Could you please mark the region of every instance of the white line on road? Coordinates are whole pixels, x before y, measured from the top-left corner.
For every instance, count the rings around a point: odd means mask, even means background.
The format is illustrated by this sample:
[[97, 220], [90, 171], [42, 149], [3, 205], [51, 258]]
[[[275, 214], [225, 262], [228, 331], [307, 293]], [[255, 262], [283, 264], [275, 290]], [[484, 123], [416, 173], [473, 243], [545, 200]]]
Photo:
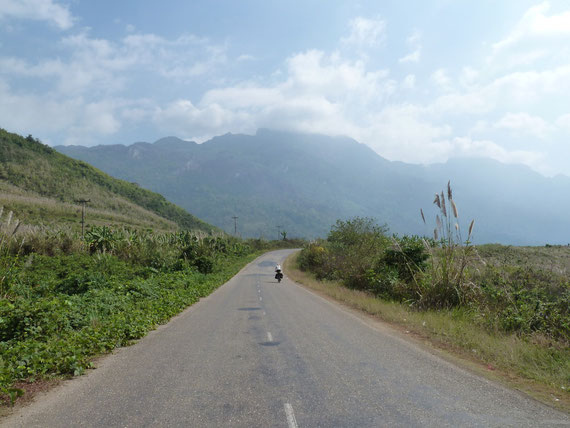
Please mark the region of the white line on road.
[[262, 297], [260, 295], [259, 300], [262, 301]]
[[293, 410], [292, 405], [288, 403], [285, 403], [284, 406], [287, 419], [288, 427], [291, 428], [298, 428], [298, 427]]
[[273, 342], [273, 338], [270, 332], [267, 332], [268, 342]]

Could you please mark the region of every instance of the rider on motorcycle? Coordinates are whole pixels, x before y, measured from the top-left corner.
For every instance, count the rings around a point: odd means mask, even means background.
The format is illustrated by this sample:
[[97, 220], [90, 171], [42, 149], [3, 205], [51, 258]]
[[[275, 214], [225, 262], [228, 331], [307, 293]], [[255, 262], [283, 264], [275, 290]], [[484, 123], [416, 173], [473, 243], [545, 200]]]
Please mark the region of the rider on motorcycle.
[[275, 267], [275, 273], [276, 271], [275, 278], [279, 280], [277, 281], [280, 282], [283, 277], [282, 269], [280, 264], [278, 263]]

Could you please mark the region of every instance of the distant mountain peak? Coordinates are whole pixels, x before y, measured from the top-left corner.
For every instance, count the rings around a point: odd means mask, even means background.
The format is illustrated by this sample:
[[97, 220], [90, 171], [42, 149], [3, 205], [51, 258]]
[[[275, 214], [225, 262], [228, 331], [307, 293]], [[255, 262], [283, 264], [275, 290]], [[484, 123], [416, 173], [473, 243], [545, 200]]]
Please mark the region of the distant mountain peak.
[[167, 147], [171, 149], [173, 148], [178, 149], [182, 148], [182, 149], [186, 148], [190, 145], [196, 145], [197, 143], [193, 141], [184, 140], [174, 136], [170, 136], [161, 138], [153, 143], [154, 147]]

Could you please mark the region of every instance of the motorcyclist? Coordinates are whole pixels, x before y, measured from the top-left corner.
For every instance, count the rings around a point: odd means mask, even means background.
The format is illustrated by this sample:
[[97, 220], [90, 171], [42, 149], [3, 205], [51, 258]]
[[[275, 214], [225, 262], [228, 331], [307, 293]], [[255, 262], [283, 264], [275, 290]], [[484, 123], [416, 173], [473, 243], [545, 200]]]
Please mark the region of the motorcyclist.
[[282, 269], [280, 264], [278, 263], [275, 267], [275, 278], [280, 282], [283, 277]]

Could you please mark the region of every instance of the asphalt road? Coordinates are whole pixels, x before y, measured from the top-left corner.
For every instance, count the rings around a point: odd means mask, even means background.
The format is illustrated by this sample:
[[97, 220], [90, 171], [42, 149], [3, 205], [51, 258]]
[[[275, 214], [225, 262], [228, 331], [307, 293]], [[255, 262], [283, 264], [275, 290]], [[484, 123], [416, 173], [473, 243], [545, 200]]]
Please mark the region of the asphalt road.
[[275, 251], [257, 259], [221, 288], [131, 347], [124, 348], [105, 358], [87, 375], [67, 382], [1, 422], [2, 426], [35, 427], [292, 427], [475, 426], [526, 427], [570, 425], [570, 417], [517, 393], [467, 372], [427, 352], [380, 324], [372, 324], [296, 285], [286, 278], [280, 285], [273, 278], [273, 267], [291, 251]]

